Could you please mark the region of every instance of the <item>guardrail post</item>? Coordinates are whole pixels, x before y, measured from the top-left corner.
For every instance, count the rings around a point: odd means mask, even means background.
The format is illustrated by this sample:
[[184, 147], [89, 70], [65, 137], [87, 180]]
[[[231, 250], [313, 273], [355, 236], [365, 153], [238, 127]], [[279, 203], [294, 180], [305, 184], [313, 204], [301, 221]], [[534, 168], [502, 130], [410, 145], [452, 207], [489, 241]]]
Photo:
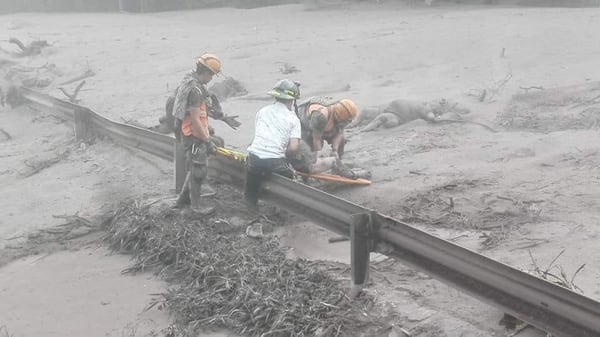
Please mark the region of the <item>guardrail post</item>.
[[90, 114], [89, 110], [82, 108], [78, 108], [73, 111], [74, 122], [75, 132], [75, 137], [78, 142], [84, 142], [90, 140], [92, 134]]
[[186, 165], [185, 150], [183, 146], [180, 141], [175, 141], [174, 146], [174, 171], [175, 189], [176, 193], [180, 193], [184, 184], [187, 172]]
[[351, 238], [351, 250], [352, 286], [349, 297], [354, 299], [362, 290], [368, 279], [368, 275], [370, 258], [370, 254], [374, 249], [375, 246], [373, 237], [374, 233], [374, 223], [375, 213], [361, 213], [352, 215], [352, 222], [350, 230]]

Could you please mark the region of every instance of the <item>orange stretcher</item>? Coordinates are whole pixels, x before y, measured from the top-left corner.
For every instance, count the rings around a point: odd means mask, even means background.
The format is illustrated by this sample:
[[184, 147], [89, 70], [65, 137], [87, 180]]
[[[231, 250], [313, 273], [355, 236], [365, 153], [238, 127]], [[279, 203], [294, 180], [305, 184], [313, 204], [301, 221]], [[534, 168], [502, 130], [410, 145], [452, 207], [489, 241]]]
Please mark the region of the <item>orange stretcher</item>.
[[348, 178], [333, 174], [326, 173], [322, 173], [310, 174], [296, 171], [297, 175], [307, 178], [311, 178], [324, 181], [335, 182], [351, 185], [370, 185], [371, 181], [366, 179], [360, 178], [354, 179]]

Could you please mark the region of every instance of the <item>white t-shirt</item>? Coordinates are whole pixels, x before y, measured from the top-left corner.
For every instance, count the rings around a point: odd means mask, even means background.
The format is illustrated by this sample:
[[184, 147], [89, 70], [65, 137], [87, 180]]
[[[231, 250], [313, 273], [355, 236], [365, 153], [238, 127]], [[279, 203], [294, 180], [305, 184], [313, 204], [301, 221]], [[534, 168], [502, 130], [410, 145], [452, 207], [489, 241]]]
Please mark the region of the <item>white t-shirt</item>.
[[262, 159], [279, 158], [285, 158], [287, 146], [292, 138], [301, 139], [301, 125], [299, 120], [295, 113], [287, 108], [287, 106], [280, 102], [276, 102], [261, 109], [257, 112], [255, 119], [255, 134], [252, 142], [247, 151]]

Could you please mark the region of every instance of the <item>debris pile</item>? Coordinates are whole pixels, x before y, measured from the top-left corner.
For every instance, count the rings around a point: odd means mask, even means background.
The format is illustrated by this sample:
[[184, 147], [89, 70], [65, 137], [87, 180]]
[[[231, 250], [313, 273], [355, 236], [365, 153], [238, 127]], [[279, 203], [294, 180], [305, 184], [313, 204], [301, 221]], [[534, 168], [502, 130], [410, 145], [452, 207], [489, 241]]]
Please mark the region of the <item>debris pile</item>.
[[215, 217], [194, 219], [181, 212], [166, 206], [156, 209], [136, 203], [127, 203], [117, 210], [107, 225], [107, 240], [113, 250], [133, 254], [136, 263], [124, 272], [154, 270], [173, 285], [170, 290], [156, 298], [149, 307], [167, 308], [175, 319], [176, 324], [181, 331], [194, 331], [198, 328], [216, 327], [230, 329], [243, 335], [254, 336], [373, 336], [387, 327], [369, 314], [368, 310], [374, 305], [372, 297], [363, 294], [352, 302], [347, 298], [339, 280], [326, 273], [317, 263], [301, 259], [292, 260], [287, 258], [276, 237], [251, 238], [245, 234], [246, 226], [234, 226], [232, 221]]
[[35, 90], [42, 90], [55, 89], [56, 85], [65, 86], [74, 82], [81, 82], [69, 93], [65, 87], [61, 87], [57, 88], [73, 103], [79, 103], [77, 96], [81, 89], [85, 83], [83, 79], [96, 75], [90, 68], [82, 74], [56, 84], [56, 79], [64, 78], [65, 74], [58, 65], [42, 60], [48, 54], [45, 50], [53, 46], [45, 40], [34, 40], [26, 45], [17, 38], [11, 37], [8, 42], [17, 46], [20, 50], [17, 52], [7, 50], [0, 46], [0, 59], [0, 106], [10, 105], [15, 106], [21, 103], [15, 88], [21, 87], [31, 88]]
[[215, 83], [210, 86], [209, 91], [217, 96], [220, 101], [224, 101], [231, 97], [235, 97], [242, 96], [248, 94], [248, 92], [244, 85], [239, 81], [233, 78], [228, 76], [223, 80], [219, 82]]

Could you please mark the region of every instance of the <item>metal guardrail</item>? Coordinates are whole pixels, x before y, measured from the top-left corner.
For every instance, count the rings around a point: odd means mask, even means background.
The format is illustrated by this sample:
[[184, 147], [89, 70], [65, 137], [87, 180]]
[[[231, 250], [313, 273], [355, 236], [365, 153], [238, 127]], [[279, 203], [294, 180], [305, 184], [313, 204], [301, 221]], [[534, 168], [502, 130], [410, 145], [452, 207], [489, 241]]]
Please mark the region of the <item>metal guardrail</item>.
[[[594, 300], [464, 248], [453, 243], [428, 234], [410, 225], [303, 184], [275, 175], [263, 186], [266, 198], [295, 213], [299, 214], [332, 231], [351, 238], [353, 284], [359, 286], [366, 281], [369, 252], [376, 251], [395, 258], [493, 306], [556, 336], [569, 337], [600, 337], [600, 303]], [[105, 118], [84, 107], [65, 102], [30, 90], [23, 89], [23, 97], [31, 103], [74, 117], [76, 125], [80, 125], [76, 135], [87, 125], [93, 127], [93, 132], [108, 136], [119, 142], [169, 160], [173, 160], [174, 138], [133, 126], [115, 122]], [[223, 156], [214, 156], [210, 163], [211, 170], [218, 173], [217, 178], [240, 187], [244, 184], [244, 168], [242, 163]]]

